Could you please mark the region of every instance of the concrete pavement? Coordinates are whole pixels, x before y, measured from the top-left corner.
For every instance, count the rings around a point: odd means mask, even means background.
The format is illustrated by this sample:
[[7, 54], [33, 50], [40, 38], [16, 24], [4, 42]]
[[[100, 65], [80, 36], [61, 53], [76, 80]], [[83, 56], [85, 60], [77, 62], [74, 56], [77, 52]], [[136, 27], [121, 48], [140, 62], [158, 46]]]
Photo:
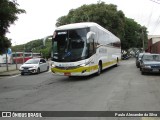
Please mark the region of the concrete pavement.
[[6, 64], [1, 64], [0, 69], [0, 76], [10, 76], [20, 74], [19, 68], [21, 65], [22, 64], [17, 64], [17, 70], [16, 68], [16, 64], [9, 64], [8, 67], [8, 72], [7, 69]]

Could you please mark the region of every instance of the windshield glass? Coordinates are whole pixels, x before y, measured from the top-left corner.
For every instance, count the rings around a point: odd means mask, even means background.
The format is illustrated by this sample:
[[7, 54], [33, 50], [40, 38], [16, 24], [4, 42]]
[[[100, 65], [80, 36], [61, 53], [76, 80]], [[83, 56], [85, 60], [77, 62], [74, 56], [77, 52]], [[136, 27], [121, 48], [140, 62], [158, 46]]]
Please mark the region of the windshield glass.
[[29, 59], [29, 60], [24, 63], [26, 64], [38, 64], [39, 63], [39, 59]]
[[160, 61], [160, 55], [144, 55], [143, 58], [144, 61]]
[[88, 30], [87, 28], [84, 28], [82, 29], [67, 30], [61, 31], [56, 31], [55, 34], [55, 38], [53, 40], [53, 61], [64, 62], [72, 62], [80, 60], [86, 59], [87, 55], [88, 57], [88, 52], [87, 41], [86, 37]]
[[142, 58], [143, 54], [139, 54], [139, 56], [137, 57]]

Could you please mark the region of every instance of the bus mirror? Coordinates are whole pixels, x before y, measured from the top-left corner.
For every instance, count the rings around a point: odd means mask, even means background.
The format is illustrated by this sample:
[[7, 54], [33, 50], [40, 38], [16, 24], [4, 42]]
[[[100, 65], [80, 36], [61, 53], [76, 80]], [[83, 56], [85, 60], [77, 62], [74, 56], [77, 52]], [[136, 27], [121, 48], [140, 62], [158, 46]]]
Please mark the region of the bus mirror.
[[87, 39], [89, 42], [93, 42], [95, 33], [90, 31], [90, 32], [87, 33]]

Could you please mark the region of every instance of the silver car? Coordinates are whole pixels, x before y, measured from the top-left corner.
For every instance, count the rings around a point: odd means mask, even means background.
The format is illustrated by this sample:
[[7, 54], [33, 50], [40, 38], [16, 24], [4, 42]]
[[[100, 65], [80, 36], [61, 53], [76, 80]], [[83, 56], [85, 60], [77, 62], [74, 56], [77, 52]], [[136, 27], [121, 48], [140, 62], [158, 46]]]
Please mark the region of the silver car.
[[144, 54], [142, 57], [140, 65], [140, 69], [142, 74], [144, 74], [150, 72], [156, 73], [160, 73], [160, 54]]
[[48, 71], [49, 69], [49, 65], [46, 61], [45, 59], [41, 58], [35, 58], [27, 60], [24, 64], [20, 66], [19, 70], [21, 71], [21, 75], [24, 75], [26, 73], [35, 73], [39, 74], [41, 72]]

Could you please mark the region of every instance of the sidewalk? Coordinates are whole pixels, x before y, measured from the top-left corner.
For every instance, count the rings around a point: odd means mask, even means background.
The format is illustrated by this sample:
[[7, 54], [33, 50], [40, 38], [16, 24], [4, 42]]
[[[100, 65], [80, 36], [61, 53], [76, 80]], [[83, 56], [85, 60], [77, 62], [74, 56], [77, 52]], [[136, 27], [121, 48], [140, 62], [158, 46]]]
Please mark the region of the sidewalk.
[[16, 68], [16, 64], [9, 64], [8, 67], [8, 72], [7, 69], [6, 64], [1, 64], [0, 69], [0, 76], [10, 76], [20, 74], [20, 71], [18, 70], [21, 65], [22, 64], [17, 64], [17, 71]]

